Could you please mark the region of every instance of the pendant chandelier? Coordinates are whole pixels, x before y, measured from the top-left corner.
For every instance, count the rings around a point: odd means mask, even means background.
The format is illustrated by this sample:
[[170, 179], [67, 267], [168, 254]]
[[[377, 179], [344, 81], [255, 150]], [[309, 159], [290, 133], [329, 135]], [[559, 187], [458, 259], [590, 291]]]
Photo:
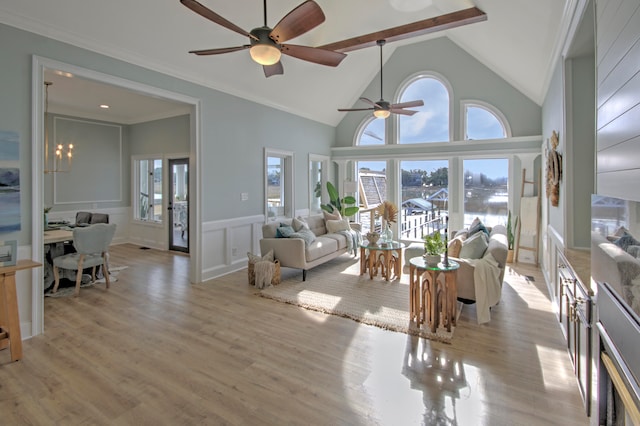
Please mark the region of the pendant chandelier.
[[67, 172], [71, 171], [74, 145], [72, 143], [64, 144], [54, 142], [50, 149], [49, 138], [48, 123], [49, 113], [48, 115], [49, 88], [53, 83], [45, 80], [45, 103], [44, 126], [45, 127], [44, 146], [45, 155], [44, 162], [44, 174], [63, 172]]

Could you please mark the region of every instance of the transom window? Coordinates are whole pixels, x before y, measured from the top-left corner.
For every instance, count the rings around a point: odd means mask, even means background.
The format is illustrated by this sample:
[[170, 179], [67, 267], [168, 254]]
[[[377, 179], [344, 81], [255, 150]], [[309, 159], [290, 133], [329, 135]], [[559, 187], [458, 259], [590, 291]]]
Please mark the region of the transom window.
[[385, 139], [385, 126], [386, 120], [382, 120], [371, 117], [366, 120], [363, 123], [356, 139], [358, 145], [364, 146], [371, 145], [383, 145], [386, 143]]

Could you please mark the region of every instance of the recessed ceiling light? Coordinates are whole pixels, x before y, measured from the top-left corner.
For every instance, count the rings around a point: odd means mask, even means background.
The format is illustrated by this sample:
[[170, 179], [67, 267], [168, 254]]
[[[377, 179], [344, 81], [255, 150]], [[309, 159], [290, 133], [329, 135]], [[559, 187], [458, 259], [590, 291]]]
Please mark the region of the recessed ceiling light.
[[109, 109], [110, 107], [110, 106], [105, 104], [101, 104], [100, 107], [100, 108], [105, 109]]

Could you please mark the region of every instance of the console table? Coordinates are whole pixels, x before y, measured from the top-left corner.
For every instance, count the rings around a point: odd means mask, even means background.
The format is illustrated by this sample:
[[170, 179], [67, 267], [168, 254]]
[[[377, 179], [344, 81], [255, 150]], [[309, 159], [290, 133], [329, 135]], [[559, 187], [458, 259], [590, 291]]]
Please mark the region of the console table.
[[0, 267], [0, 349], [10, 348], [11, 361], [16, 361], [22, 359], [22, 343], [16, 290], [15, 275], [17, 271], [29, 269], [41, 266], [41, 264], [30, 260], [21, 260], [12, 266]]

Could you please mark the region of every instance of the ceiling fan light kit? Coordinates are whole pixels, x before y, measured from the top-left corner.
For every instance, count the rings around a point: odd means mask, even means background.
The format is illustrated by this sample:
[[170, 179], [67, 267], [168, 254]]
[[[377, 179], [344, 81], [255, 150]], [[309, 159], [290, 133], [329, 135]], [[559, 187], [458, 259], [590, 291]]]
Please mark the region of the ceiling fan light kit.
[[373, 115], [378, 119], [385, 119], [389, 117], [391, 113], [390, 112], [389, 110], [379, 109], [375, 110], [374, 109]]
[[281, 56], [281, 52], [276, 42], [269, 37], [271, 31], [268, 27], [256, 28], [249, 33], [257, 39], [251, 38], [250, 57], [259, 64], [266, 66], [273, 65], [280, 61]]

